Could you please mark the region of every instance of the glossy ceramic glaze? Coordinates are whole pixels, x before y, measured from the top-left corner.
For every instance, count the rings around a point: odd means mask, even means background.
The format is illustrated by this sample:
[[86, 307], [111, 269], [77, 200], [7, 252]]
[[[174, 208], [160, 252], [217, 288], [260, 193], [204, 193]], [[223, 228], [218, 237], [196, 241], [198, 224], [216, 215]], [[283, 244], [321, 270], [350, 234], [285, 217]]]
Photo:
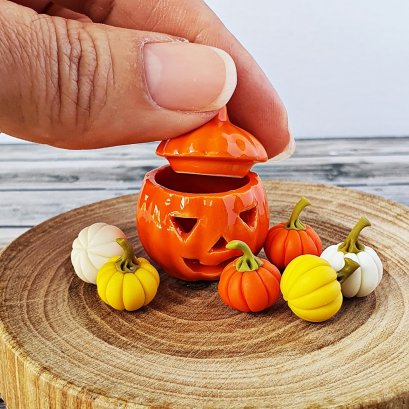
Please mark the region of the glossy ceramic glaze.
[[267, 154], [261, 143], [250, 133], [234, 125], [228, 119], [226, 108], [223, 108], [216, 117], [196, 130], [176, 138], [162, 141], [156, 151], [158, 155], [166, 157], [174, 171], [182, 173], [236, 177], [245, 177], [255, 162], [263, 162], [267, 160]]
[[163, 268], [167, 273], [175, 277], [189, 281], [218, 279], [224, 267], [235, 257], [240, 255], [239, 251], [226, 249], [225, 244], [234, 239], [246, 242], [256, 255], [261, 249], [268, 231], [269, 223], [269, 214], [266, 194], [263, 186], [257, 174], [251, 172], [242, 178], [235, 178], [182, 174], [175, 173], [169, 165], [147, 173], [139, 196], [137, 208], [137, 226], [140, 240], [150, 258]]

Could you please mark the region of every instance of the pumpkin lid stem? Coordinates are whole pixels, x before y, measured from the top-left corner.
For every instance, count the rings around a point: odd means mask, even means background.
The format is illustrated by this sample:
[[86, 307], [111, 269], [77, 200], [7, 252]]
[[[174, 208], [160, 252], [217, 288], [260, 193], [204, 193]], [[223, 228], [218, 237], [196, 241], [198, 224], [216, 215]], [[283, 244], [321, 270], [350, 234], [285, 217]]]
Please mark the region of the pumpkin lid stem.
[[119, 238], [115, 240], [122, 248], [124, 251], [123, 255], [119, 257], [116, 262], [116, 266], [117, 270], [126, 273], [132, 273], [136, 271], [139, 267], [139, 263], [135, 255], [134, 250], [132, 246], [126, 238]]
[[337, 278], [338, 280], [341, 284], [360, 267], [360, 264], [353, 260], [349, 258], [345, 258], [345, 264], [343, 268], [338, 272], [337, 273]]
[[299, 220], [299, 217], [303, 209], [311, 204], [309, 200], [305, 197], [301, 197], [297, 204], [295, 206], [293, 210], [290, 218], [285, 227], [288, 229], [301, 230], [305, 230], [306, 226]]
[[218, 120], [222, 122], [224, 122], [228, 121], [228, 117], [227, 108], [228, 107], [224, 106], [219, 110], [217, 117]]
[[371, 224], [367, 218], [361, 217], [356, 224], [352, 229], [348, 235], [345, 240], [338, 248], [338, 250], [344, 253], [358, 253], [366, 248], [362, 244], [358, 242], [358, 238], [361, 231], [366, 227], [371, 226]]
[[226, 246], [226, 248], [231, 249], [235, 249], [239, 250], [243, 252], [243, 256], [239, 257], [236, 261], [236, 270], [240, 272], [252, 271], [256, 270], [263, 265], [263, 261], [254, 255], [249, 247], [245, 242], [238, 240], [234, 240], [229, 242]]

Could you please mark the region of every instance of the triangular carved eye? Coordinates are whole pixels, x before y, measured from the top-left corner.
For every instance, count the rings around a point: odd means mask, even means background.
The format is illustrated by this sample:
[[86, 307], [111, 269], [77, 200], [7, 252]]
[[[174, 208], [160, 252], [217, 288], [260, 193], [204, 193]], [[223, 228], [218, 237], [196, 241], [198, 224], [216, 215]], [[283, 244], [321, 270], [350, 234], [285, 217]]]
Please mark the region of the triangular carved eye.
[[187, 235], [192, 231], [196, 224], [198, 220], [199, 219], [193, 218], [186, 218], [182, 217], [172, 216], [171, 219], [174, 226], [176, 230], [179, 235]]
[[210, 251], [216, 251], [225, 250], [226, 248], [227, 242], [224, 237], [220, 237], [218, 241], [214, 244]]
[[254, 228], [255, 226], [256, 221], [257, 211], [256, 207], [253, 207], [253, 208], [246, 210], [240, 213], [240, 217], [246, 225], [247, 224], [250, 228]]

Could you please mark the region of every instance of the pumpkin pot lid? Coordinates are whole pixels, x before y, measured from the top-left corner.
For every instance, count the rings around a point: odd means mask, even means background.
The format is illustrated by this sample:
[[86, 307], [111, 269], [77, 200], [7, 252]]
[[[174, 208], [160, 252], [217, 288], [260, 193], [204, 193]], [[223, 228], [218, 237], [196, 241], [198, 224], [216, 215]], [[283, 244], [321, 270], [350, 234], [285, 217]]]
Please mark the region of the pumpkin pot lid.
[[157, 148], [156, 153], [160, 156], [166, 157], [175, 172], [235, 177], [244, 177], [256, 162], [264, 162], [268, 159], [267, 154], [262, 144], [250, 133], [234, 125], [229, 121], [226, 106], [219, 111], [217, 116], [207, 123], [193, 131], [178, 137], [162, 141]]

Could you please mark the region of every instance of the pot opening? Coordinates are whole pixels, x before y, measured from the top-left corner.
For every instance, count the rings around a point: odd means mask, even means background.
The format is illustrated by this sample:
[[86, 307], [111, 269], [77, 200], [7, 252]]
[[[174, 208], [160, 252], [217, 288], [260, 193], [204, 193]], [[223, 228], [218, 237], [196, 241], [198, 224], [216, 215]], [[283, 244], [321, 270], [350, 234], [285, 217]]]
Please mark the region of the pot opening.
[[168, 189], [183, 193], [204, 194], [221, 193], [242, 188], [249, 182], [249, 177], [237, 178], [191, 174], [178, 173], [174, 172], [170, 166], [159, 169], [155, 176], [155, 181], [160, 185]]

